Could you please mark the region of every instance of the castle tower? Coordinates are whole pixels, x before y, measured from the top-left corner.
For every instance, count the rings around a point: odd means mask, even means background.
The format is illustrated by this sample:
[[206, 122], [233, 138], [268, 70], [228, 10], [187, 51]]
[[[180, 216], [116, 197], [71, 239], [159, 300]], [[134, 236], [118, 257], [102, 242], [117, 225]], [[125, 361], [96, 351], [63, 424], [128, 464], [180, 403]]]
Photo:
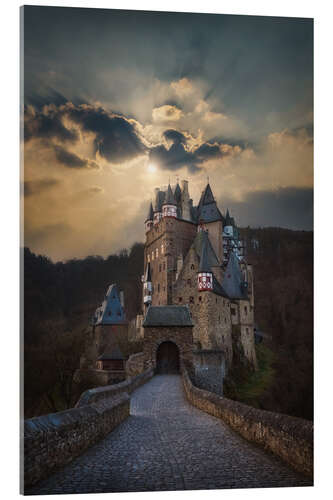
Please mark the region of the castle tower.
[[208, 231], [209, 237], [210, 240], [220, 264], [224, 263], [223, 262], [223, 218], [214, 198], [209, 182], [201, 196], [198, 207], [198, 221], [201, 227]]
[[145, 221], [145, 231], [146, 233], [151, 229], [153, 225], [154, 215], [152, 203], [150, 203], [150, 206], [148, 212], [147, 217]]
[[162, 206], [162, 217], [171, 217], [176, 218], [177, 216], [177, 206], [176, 201], [171, 188], [170, 184], [169, 183], [166, 196]]

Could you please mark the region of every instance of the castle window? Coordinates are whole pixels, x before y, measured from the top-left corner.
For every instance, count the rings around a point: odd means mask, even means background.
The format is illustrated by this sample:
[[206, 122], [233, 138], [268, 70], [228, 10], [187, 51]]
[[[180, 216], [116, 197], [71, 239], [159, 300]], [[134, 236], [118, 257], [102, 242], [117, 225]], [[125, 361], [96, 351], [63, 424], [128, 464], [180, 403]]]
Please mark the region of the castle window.
[[244, 309], [245, 314], [247, 315], [248, 309], [247, 311], [247, 306], [245, 306]]
[[158, 282], [158, 294], [160, 291], [160, 284]]
[[232, 316], [236, 315], [236, 311], [235, 308], [231, 308], [231, 315], [234, 315]]
[[162, 265], [160, 264], [159, 264], [159, 271], [160, 273], [162, 269]]
[[199, 302], [203, 301], [202, 300], [202, 296], [199, 296]]
[[216, 305], [217, 303], [217, 297], [216, 299]]
[[191, 270], [194, 270], [194, 264], [191, 264]]
[[194, 302], [194, 298], [192, 295], [189, 300], [189, 301], [192, 305]]
[[187, 283], [190, 287], [191, 285], [191, 279], [187, 279]]
[[180, 304], [182, 301], [182, 297], [179, 297], [178, 300]]
[[246, 333], [249, 334], [249, 330], [250, 329], [246, 328]]

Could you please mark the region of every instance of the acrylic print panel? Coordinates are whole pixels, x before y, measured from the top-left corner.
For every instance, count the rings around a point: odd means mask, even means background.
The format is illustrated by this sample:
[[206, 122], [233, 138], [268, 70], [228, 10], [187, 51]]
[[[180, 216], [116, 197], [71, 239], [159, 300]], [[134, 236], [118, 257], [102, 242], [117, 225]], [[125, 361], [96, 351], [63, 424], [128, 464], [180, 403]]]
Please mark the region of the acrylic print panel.
[[313, 483], [313, 326], [312, 315], [313, 199], [313, 19], [172, 13], [30, 6], [21, 9], [24, 47], [24, 228], [24, 470], [24, 493], [33, 495], [48, 494], [309, 486]]

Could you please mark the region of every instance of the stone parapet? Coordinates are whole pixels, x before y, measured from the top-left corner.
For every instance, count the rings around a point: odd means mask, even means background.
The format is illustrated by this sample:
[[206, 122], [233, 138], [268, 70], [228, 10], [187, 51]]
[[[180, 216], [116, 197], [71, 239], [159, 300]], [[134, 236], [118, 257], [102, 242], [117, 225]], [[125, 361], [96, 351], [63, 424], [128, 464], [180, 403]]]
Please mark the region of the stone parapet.
[[48, 476], [57, 469], [65, 465], [81, 454], [87, 449], [103, 438], [130, 415], [130, 394], [138, 387], [150, 379], [153, 375], [153, 370], [146, 370], [144, 373], [115, 385], [100, 387], [86, 391], [81, 396], [75, 408], [25, 420], [24, 425], [24, 483], [25, 488]]
[[144, 371], [144, 354], [143, 352], [139, 352], [134, 354], [130, 356], [126, 363], [126, 376], [128, 377], [132, 377], [136, 376], [140, 374]]
[[221, 419], [244, 438], [261, 446], [278, 456], [295, 469], [309, 477], [313, 477], [313, 423], [309, 421], [299, 418], [254, 408], [242, 403], [237, 402], [198, 388], [193, 385], [186, 370], [183, 370], [182, 376], [185, 393], [189, 402], [198, 408], [212, 415]]

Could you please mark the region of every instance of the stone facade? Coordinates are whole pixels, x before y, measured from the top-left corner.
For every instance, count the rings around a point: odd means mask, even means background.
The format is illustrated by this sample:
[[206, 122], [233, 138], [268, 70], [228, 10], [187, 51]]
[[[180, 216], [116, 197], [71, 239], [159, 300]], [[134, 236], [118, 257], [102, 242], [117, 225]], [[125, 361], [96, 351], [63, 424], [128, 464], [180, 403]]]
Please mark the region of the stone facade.
[[145, 369], [150, 368], [156, 369], [156, 358], [158, 347], [164, 342], [173, 342], [177, 347], [179, 352], [180, 366], [188, 365], [192, 365], [193, 338], [192, 331], [192, 327], [181, 327], [177, 326], [163, 327], [160, 326], [156, 327], [144, 327], [144, 363]]
[[199, 345], [203, 349], [222, 349], [225, 353], [228, 363], [232, 363], [231, 313], [230, 315], [230, 301], [225, 297], [205, 291], [199, 291], [196, 285], [196, 278], [199, 266], [198, 259], [193, 248], [191, 248], [186, 257], [181, 271], [174, 286], [173, 301], [175, 305], [188, 305], [190, 309], [194, 325], [193, 330], [193, 340], [195, 345]]
[[177, 256], [181, 255], [185, 256], [191, 245], [196, 232], [196, 225], [190, 222], [169, 217], [165, 217], [147, 233], [144, 255], [144, 267], [149, 263], [154, 277], [152, 301], [152, 305], [163, 305], [172, 304], [172, 285], [175, 280], [177, 268]]

